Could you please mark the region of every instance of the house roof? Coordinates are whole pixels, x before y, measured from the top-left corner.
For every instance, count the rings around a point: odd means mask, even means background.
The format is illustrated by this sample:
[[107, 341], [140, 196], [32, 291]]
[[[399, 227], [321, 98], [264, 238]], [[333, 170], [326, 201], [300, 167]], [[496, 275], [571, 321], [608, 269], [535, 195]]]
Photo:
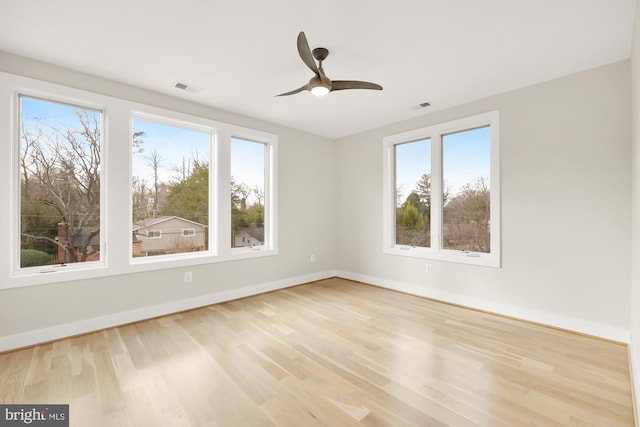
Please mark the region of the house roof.
[[[75, 247], [80, 247], [88, 236], [95, 231], [99, 227], [83, 227], [77, 234], [72, 237], [72, 245]], [[100, 236], [99, 232], [96, 236], [92, 237], [90, 241], [90, 245], [95, 246], [100, 246]]]
[[194, 225], [194, 226], [207, 227], [206, 225], [193, 221], [183, 218], [176, 216], [160, 216], [153, 218], [148, 218], [138, 222], [132, 226], [134, 232], [141, 229], [150, 227], [158, 225], [173, 219]]
[[243, 232], [261, 242], [264, 242], [264, 235], [265, 237], [264, 230], [265, 232], [264, 227], [258, 227], [254, 228], [250, 228], [244, 229], [239, 232]]
[[[0, 50], [163, 93], [213, 107], [335, 139], [595, 67], [629, 58], [636, 0], [547, 0], [525, 1], [501, 0], [431, 0], [398, 2], [375, 0], [325, 0], [322, 5], [296, 0], [280, 0], [276, 6], [264, 0], [189, 2], [173, 7], [148, 7], [153, 3], [116, 0], [101, 2], [3, 0], [0, 18]], [[313, 75], [301, 60], [296, 49], [296, 36], [304, 30], [311, 48], [326, 47], [330, 53], [322, 66], [331, 79], [371, 81], [383, 85], [384, 91], [351, 90], [334, 92], [319, 100], [306, 91], [292, 96], [273, 97], [306, 84]], [[177, 80], [190, 86], [197, 92], [175, 89]], [[418, 105], [427, 101], [432, 105], [424, 109]]]

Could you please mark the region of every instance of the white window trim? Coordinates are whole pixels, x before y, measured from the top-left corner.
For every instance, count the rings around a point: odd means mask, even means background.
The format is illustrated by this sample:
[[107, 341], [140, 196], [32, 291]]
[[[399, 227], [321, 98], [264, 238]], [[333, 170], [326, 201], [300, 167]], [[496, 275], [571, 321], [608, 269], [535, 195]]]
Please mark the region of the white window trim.
[[[384, 137], [383, 145], [383, 252], [387, 254], [500, 268], [501, 264], [501, 234], [500, 162], [500, 138], [499, 111], [493, 111]], [[491, 210], [490, 237], [491, 253], [467, 252], [442, 248], [442, 135], [477, 128], [491, 126], [490, 157], [490, 204]], [[431, 247], [427, 248], [395, 244], [395, 214], [396, 210], [395, 191], [395, 170], [394, 147], [398, 144], [421, 140], [431, 138], [432, 207], [431, 218]]]
[[[21, 279], [35, 274], [41, 275], [47, 273], [84, 275], [89, 271], [99, 271], [105, 268], [107, 264], [105, 253], [107, 228], [106, 215], [107, 208], [105, 195], [107, 188], [104, 176], [104, 171], [107, 165], [106, 152], [106, 117], [107, 101], [101, 96], [90, 98], [83, 96], [81, 92], [67, 88], [54, 91], [48, 91], [49, 84], [42, 82], [38, 84], [14, 84], [8, 87], [1, 87], [3, 94], [11, 96], [11, 111], [2, 118], [9, 119], [9, 129], [11, 145], [10, 167], [12, 180], [10, 191], [13, 208], [10, 214], [10, 231], [6, 235], [10, 236], [10, 251], [6, 259], [10, 259], [9, 270], [9, 277]], [[50, 265], [25, 269], [20, 268], [21, 239], [18, 232], [21, 214], [20, 173], [19, 155], [21, 146], [20, 135], [20, 97], [26, 97], [99, 111], [101, 115], [100, 168], [100, 249], [101, 257], [99, 261]], [[15, 77], [0, 72], [0, 77], [8, 76]], [[10, 282], [6, 287], [12, 287]]]
[[[0, 71], [0, 98], [6, 101], [0, 103], [0, 132], [11, 141], [11, 155], [0, 158], [0, 167], [11, 172], [11, 182], [0, 194], [11, 201], [12, 209], [0, 212], [0, 223], [5, 224], [5, 235], [9, 237], [10, 244], [0, 245], [0, 257], [11, 261], [0, 265], [0, 289], [45, 284], [196, 265], [235, 260], [277, 255], [277, 185], [276, 176], [278, 135], [177, 112], [11, 74]], [[19, 111], [18, 98], [19, 94], [103, 111], [102, 127], [101, 158], [101, 261], [69, 264], [64, 267], [48, 266], [19, 269], [20, 240], [16, 230], [20, 220], [19, 191]], [[190, 125], [215, 130], [210, 156], [210, 200], [209, 251], [193, 252], [164, 257], [142, 257], [134, 259], [132, 255], [131, 192], [131, 174], [122, 174], [123, 159], [128, 159], [128, 170], [131, 171], [132, 117], [146, 116], [153, 117], [165, 117], [172, 123], [181, 121]], [[265, 189], [265, 227], [269, 229], [265, 239], [265, 245], [232, 252], [230, 245], [231, 227], [230, 204], [230, 141], [232, 136], [267, 143], [267, 166], [268, 182]], [[128, 141], [130, 144], [119, 144], [112, 141]]]
[[210, 223], [207, 228], [209, 245], [206, 251], [188, 252], [149, 257], [133, 257], [132, 246], [130, 244], [130, 264], [135, 265], [152, 264], [160, 267], [161, 264], [174, 261], [181, 262], [190, 258], [197, 260], [203, 258], [213, 258], [210, 262], [221, 261], [217, 258], [216, 223], [216, 215], [215, 208], [218, 203], [213, 198], [217, 194], [216, 187], [220, 179], [218, 168], [218, 158], [216, 154], [218, 143], [218, 135], [220, 128], [225, 126], [225, 124], [202, 118], [149, 106], [136, 104], [134, 109], [130, 111], [129, 124], [129, 160], [130, 164], [129, 183], [129, 197], [128, 204], [130, 213], [133, 209], [132, 188], [133, 171], [132, 166], [133, 134], [133, 120], [141, 120], [210, 134], [209, 149], [209, 156], [207, 160], [209, 164], [209, 204], [208, 208]]
[[[235, 127], [231, 131], [231, 136], [236, 139], [265, 144], [265, 157], [264, 172], [265, 176], [264, 197], [265, 210], [264, 215], [264, 223], [265, 229], [264, 244], [258, 245], [235, 248], [231, 248], [231, 232], [228, 233], [229, 239], [227, 247], [230, 252], [234, 257], [241, 258], [247, 258], [255, 255], [254, 254], [270, 250], [270, 248], [276, 247], [277, 225], [275, 220], [276, 216], [276, 172], [276, 157], [277, 142], [272, 139], [269, 134], [263, 133], [258, 133], [254, 131], [247, 132], [247, 128]], [[231, 212], [231, 189], [229, 185], [228, 209], [226, 212]], [[229, 170], [228, 177], [231, 174], [230, 167], [231, 152], [229, 147]], [[229, 230], [231, 230], [231, 216], [228, 214], [229, 224]]]

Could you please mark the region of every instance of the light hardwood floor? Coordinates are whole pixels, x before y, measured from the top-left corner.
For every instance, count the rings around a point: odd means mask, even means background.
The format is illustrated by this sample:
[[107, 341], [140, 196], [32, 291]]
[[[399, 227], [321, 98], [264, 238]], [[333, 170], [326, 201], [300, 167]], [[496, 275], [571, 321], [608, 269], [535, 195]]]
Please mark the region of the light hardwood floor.
[[634, 426], [627, 351], [623, 345], [406, 295], [342, 279], [330, 279], [15, 351], [0, 354], [0, 403], [70, 403], [71, 426], [231, 426], [332, 426]]

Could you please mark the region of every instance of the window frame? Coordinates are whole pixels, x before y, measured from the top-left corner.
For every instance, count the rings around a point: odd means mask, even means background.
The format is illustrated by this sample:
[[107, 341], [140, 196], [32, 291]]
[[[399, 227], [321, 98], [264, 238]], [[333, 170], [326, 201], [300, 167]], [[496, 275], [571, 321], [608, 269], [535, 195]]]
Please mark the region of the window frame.
[[[209, 151], [207, 159], [209, 166], [209, 183], [208, 206], [209, 224], [206, 228], [209, 245], [208, 250], [193, 252], [168, 253], [160, 256], [134, 257], [132, 241], [129, 247], [129, 264], [134, 265], [152, 264], [157, 265], [166, 262], [187, 260], [191, 258], [196, 259], [216, 257], [218, 252], [216, 246], [215, 223], [211, 223], [217, 216], [214, 211], [219, 203], [211, 197], [216, 193], [216, 183], [220, 181], [218, 174], [218, 160], [215, 153], [218, 142], [217, 137], [221, 123], [206, 119], [154, 107], [138, 105], [136, 109], [129, 111], [129, 193], [129, 213], [133, 210], [133, 193], [132, 185], [134, 172], [133, 167], [133, 125], [135, 120], [150, 122], [170, 127], [174, 127], [209, 134]], [[129, 223], [132, 232], [128, 235], [133, 236], [133, 222]], [[209, 262], [215, 262], [215, 258]]]
[[[10, 142], [10, 155], [0, 159], [0, 166], [11, 171], [5, 194], [11, 201], [11, 209], [0, 213], [0, 222], [4, 223], [8, 243], [0, 246], [0, 255], [11, 261], [0, 266], [0, 277], [7, 279], [0, 281], [0, 289], [46, 284], [197, 265], [277, 255], [277, 155], [278, 135], [217, 121], [211, 119], [56, 84], [0, 71], [0, 99], [6, 99], [0, 105], [0, 130]], [[68, 264], [64, 267], [48, 266], [20, 269], [20, 228], [20, 110], [19, 95], [102, 111], [101, 126], [101, 261]], [[133, 117], [165, 117], [171, 122], [180, 122], [215, 130], [210, 152], [210, 204], [208, 233], [210, 237], [208, 251], [192, 252], [163, 257], [133, 258], [131, 213], [132, 121]], [[237, 137], [267, 144], [266, 159], [268, 163], [268, 184], [265, 189], [265, 198], [269, 197], [269, 208], [265, 207], [265, 228], [269, 223], [269, 237], [264, 246], [231, 252], [230, 248], [231, 229], [230, 188], [230, 147], [232, 135]], [[122, 167], [128, 165], [129, 174], [122, 174]], [[129, 141], [128, 145], [109, 141]]]
[[[383, 137], [383, 252], [387, 254], [499, 268], [501, 267], [501, 207], [500, 184], [500, 136], [499, 111], [496, 110]], [[490, 126], [490, 253], [470, 252], [443, 248], [443, 174], [442, 139], [445, 135], [479, 128]], [[431, 139], [431, 240], [430, 247], [416, 247], [396, 244], [396, 194], [395, 181], [396, 177], [395, 146], [401, 144], [427, 139]]]
[[[182, 229], [181, 232], [181, 237], [195, 237], [196, 233], [194, 228], [189, 228], [191, 229]], [[187, 231], [191, 233], [186, 234]]]
[[[105, 254], [106, 242], [103, 234], [107, 227], [106, 220], [106, 183], [104, 177], [107, 150], [106, 143], [106, 105], [100, 98], [90, 99], [78, 95], [72, 91], [63, 90], [52, 93], [42, 91], [39, 87], [19, 86], [12, 89], [11, 139], [11, 198], [14, 208], [11, 213], [11, 230], [8, 234], [10, 243], [10, 277], [26, 277], [43, 273], [72, 272], [84, 272], [88, 270], [105, 268], [107, 262]], [[100, 198], [99, 206], [100, 218], [99, 224], [100, 230], [100, 260], [75, 263], [63, 263], [49, 265], [20, 268], [21, 252], [21, 242], [20, 233], [14, 230], [21, 230], [21, 210], [22, 206], [21, 183], [21, 166], [18, 161], [21, 151], [21, 122], [22, 118], [21, 101], [23, 97], [45, 102], [58, 104], [96, 111], [100, 113]]]
[[147, 232], [146, 239], [161, 239], [162, 237], [162, 230], [158, 230], [154, 229], [155, 230], [149, 229]]
[[[264, 184], [264, 216], [263, 220], [264, 226], [264, 240], [261, 244], [236, 247], [233, 246], [233, 240], [235, 236], [232, 228], [232, 237], [230, 242], [231, 246], [231, 252], [234, 253], [239, 254], [248, 250], [254, 251], [255, 250], [259, 250], [261, 247], [266, 246], [269, 241], [269, 235], [270, 231], [268, 225], [268, 215], [269, 211], [268, 206], [271, 202], [267, 195], [269, 190], [270, 164], [268, 160], [269, 156], [269, 144], [262, 142], [233, 135], [232, 140], [236, 140], [244, 142], [264, 145], [263, 174]], [[233, 144], [231, 144], [231, 149], [233, 148]], [[232, 157], [232, 152], [230, 158]]]
[[234, 126], [230, 134], [230, 142], [233, 138], [256, 143], [261, 143], [265, 145], [264, 173], [264, 243], [260, 245], [232, 248], [231, 191], [230, 181], [231, 173], [231, 142], [228, 147], [228, 167], [229, 185], [226, 194], [229, 225], [228, 241], [225, 248], [234, 259], [242, 259], [254, 256], [257, 254], [266, 253], [276, 250], [277, 244], [277, 223], [276, 219], [277, 215], [277, 176], [276, 172], [277, 168], [277, 140], [275, 140], [267, 133], [252, 131], [238, 126]]

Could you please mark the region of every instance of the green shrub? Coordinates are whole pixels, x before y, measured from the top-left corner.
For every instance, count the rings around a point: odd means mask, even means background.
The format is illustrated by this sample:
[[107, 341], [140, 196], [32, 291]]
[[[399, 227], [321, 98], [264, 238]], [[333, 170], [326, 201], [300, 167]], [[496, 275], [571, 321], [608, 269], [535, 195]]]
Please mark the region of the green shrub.
[[47, 253], [40, 251], [32, 249], [25, 249], [21, 251], [20, 266], [22, 268], [36, 266], [45, 265], [49, 263], [51, 257]]

